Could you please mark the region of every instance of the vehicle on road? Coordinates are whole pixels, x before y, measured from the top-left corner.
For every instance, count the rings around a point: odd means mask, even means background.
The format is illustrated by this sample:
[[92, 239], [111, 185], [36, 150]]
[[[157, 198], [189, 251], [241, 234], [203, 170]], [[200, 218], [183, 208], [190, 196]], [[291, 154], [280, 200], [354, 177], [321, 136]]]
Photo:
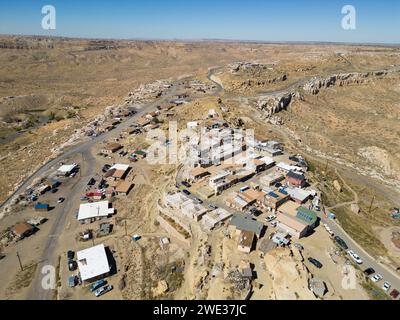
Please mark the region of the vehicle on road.
[[65, 201], [65, 198], [61, 197], [57, 200], [57, 203], [61, 203]]
[[386, 292], [388, 292], [390, 290], [391, 286], [391, 284], [389, 282], [385, 281], [382, 287], [382, 289]]
[[51, 188], [51, 193], [55, 193], [59, 191], [58, 190], [57, 188], [53, 188], [52, 190]]
[[109, 286], [105, 286], [100, 288], [95, 291], [95, 296], [98, 297], [99, 297], [105, 294], [113, 289], [113, 286], [111, 285], [107, 285]]
[[80, 199], [82, 201], [86, 201], [90, 199], [86, 196], [81, 196]]
[[363, 262], [363, 260], [352, 250], [348, 250], [347, 252], [350, 257], [358, 264], [362, 264]]
[[186, 190], [188, 189], [183, 189], [182, 192], [183, 193], [186, 195], [190, 195], [191, 194], [190, 191]]
[[375, 273], [375, 270], [372, 268], [368, 268], [364, 270], [364, 274], [368, 276], [369, 276]]
[[67, 284], [69, 288], [71, 288], [75, 287], [78, 284], [79, 280], [78, 282], [78, 277], [76, 276], [70, 276], [67, 281]]
[[209, 208], [214, 210], [219, 209], [217, 208], [219, 207], [214, 204], [209, 204], [208, 206]]
[[349, 249], [346, 243], [343, 239], [338, 236], [335, 236], [334, 239], [336, 243], [340, 248], [344, 250], [348, 250]]
[[249, 186], [245, 186], [241, 188], [240, 187], [239, 192], [243, 193], [241, 192], [243, 192], [251, 188]]
[[301, 244], [297, 243], [294, 243], [294, 247], [301, 251], [305, 250], [304, 249], [304, 248]]
[[252, 208], [249, 210], [250, 214], [257, 216], [262, 213], [259, 209], [255, 208]]
[[189, 188], [192, 186], [187, 182], [185, 181], [182, 181], [181, 184], [186, 187]]
[[99, 280], [89, 285], [88, 288], [90, 292], [93, 292], [102, 287], [106, 285], [107, 283], [107, 281], [103, 279], [102, 279], [100, 280]]
[[332, 236], [334, 236], [334, 234], [330, 227], [325, 223], [324, 224], [323, 223], [324, 227], [328, 233]]
[[74, 251], [70, 250], [67, 252], [67, 259], [69, 260], [73, 259], [75, 255]]
[[196, 197], [193, 198], [193, 199], [195, 203], [200, 204], [204, 203], [203, 202], [202, 200]]
[[322, 263], [317, 260], [313, 258], [309, 257], [308, 260], [309, 262], [319, 269], [321, 269], [323, 267]]
[[274, 215], [270, 215], [268, 216], [264, 219], [268, 222], [270, 222], [276, 219], [276, 216]]
[[372, 281], [376, 283], [382, 280], [383, 278], [380, 274], [376, 274], [370, 277], [370, 278]]
[[271, 224], [272, 227], [276, 228], [278, 224], [277, 221], [272, 221]]

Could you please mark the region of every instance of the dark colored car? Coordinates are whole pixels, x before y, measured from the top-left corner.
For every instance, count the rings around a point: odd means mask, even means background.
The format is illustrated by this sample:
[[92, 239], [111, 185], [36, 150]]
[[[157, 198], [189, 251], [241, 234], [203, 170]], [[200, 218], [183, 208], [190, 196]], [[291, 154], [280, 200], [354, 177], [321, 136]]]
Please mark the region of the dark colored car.
[[182, 193], [184, 193], [186, 195], [190, 195], [191, 194], [188, 190], [184, 189], [183, 191], [182, 189]]
[[106, 164], [105, 164], [102, 169], [102, 172], [106, 173], [111, 167], [110, 165]]
[[338, 236], [334, 236], [336, 237], [334, 239], [337, 245], [344, 250], [348, 250], [348, 247], [345, 241]]
[[72, 260], [73, 259], [75, 255], [74, 251], [70, 250], [67, 252], [67, 256], [68, 260]]
[[317, 260], [313, 258], [309, 257], [308, 260], [309, 262], [319, 269], [322, 268], [323, 265]]
[[68, 263], [68, 267], [69, 271], [75, 271], [77, 268], [77, 262], [73, 260], [69, 260]]
[[364, 270], [364, 274], [368, 276], [369, 276], [375, 273], [375, 270], [372, 268], [366, 268], [368, 269]]
[[191, 185], [187, 182], [186, 181], [182, 181], [181, 184], [186, 187], [189, 188], [190, 188]]
[[55, 193], [59, 190], [57, 188], [53, 188], [52, 190], [51, 188], [51, 193]]

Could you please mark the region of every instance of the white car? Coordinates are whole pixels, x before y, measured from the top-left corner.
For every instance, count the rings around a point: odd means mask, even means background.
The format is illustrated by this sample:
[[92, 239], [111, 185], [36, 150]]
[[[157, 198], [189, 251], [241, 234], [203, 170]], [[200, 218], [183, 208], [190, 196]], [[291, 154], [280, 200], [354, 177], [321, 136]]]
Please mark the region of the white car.
[[384, 283], [382, 287], [383, 290], [387, 292], [391, 288], [391, 284], [388, 282], [384, 282]]
[[272, 223], [271, 221], [271, 226], [275, 228], [276, 228], [278, 224], [277, 221], [273, 221]]
[[361, 258], [352, 250], [348, 250], [347, 252], [352, 259], [358, 264], [362, 264], [363, 262]]
[[376, 274], [370, 277], [370, 278], [372, 281], [376, 283], [382, 280], [383, 278], [380, 274]]
[[334, 234], [330, 227], [325, 223], [323, 224], [327, 232], [332, 236], [334, 235]]
[[268, 222], [270, 222], [276, 219], [276, 216], [274, 215], [270, 215], [268, 216], [264, 219]]

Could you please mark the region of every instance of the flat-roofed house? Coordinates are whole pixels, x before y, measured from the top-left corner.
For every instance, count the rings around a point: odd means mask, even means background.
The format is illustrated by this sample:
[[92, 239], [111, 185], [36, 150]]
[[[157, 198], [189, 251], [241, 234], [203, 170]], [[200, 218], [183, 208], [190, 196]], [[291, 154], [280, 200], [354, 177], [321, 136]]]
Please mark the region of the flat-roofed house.
[[102, 201], [98, 202], [81, 204], [78, 213], [78, 221], [83, 224], [91, 223], [95, 221], [109, 217], [114, 214], [114, 209], [109, 207], [111, 206], [110, 205], [108, 201]]
[[117, 195], [121, 195], [124, 196], [128, 195], [131, 190], [133, 186], [133, 184], [129, 181], [120, 181], [115, 188], [115, 192]]
[[239, 214], [237, 213], [232, 216], [232, 218], [229, 223], [230, 226], [234, 226], [236, 229], [238, 234], [241, 231], [248, 231], [252, 232], [259, 238], [261, 235], [264, 228], [265, 227], [263, 223], [254, 219], [251, 215], [245, 214]]
[[272, 191], [268, 192], [265, 198], [265, 205], [270, 208], [274, 210], [275, 210], [281, 205], [290, 199], [290, 195], [282, 190], [274, 190], [276, 191]]
[[129, 171], [130, 167], [129, 165], [125, 164], [114, 164], [106, 173], [104, 177], [107, 178], [114, 180], [121, 180], [125, 179]]
[[20, 223], [18, 223], [12, 228], [12, 232], [18, 239], [22, 239], [29, 236], [33, 234], [35, 230], [35, 227], [28, 223], [24, 222]]
[[117, 143], [112, 142], [105, 145], [101, 150], [102, 153], [105, 154], [110, 154], [115, 153], [120, 150], [123, 149], [123, 146]]
[[278, 223], [278, 228], [286, 232], [292, 236], [298, 239], [299, 239], [307, 235], [308, 231], [308, 226], [302, 221], [293, 216], [290, 215], [286, 213], [278, 213], [276, 219]]
[[255, 236], [254, 232], [248, 231], [241, 231], [239, 235], [238, 244], [238, 249], [240, 252], [249, 253], [250, 253], [253, 247]]
[[303, 187], [306, 183], [306, 179], [304, 175], [303, 174], [292, 171], [289, 171], [286, 176], [285, 179], [286, 183], [291, 186], [296, 187]]
[[109, 275], [111, 269], [109, 263], [107, 255], [104, 244], [101, 244], [96, 246], [83, 250], [77, 252], [77, 263], [81, 278], [84, 283], [89, 283], [103, 278]]
[[190, 170], [189, 175], [189, 180], [194, 182], [199, 180], [204, 177], [210, 175], [209, 170], [208, 172], [205, 168], [199, 167], [197, 167]]

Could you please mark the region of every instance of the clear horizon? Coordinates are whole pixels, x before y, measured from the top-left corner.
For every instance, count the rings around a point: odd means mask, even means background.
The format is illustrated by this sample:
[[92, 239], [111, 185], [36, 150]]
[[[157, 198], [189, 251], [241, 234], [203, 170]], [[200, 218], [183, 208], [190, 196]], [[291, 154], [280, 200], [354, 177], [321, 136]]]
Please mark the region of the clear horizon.
[[[46, 2], [35, 0], [16, 0], [8, 4], [0, 3], [0, 34], [9, 35], [55, 36], [59, 37], [140, 40], [189, 40], [196, 41], [207, 40], [265, 42], [314, 42], [368, 44], [400, 44], [400, 2], [395, 0], [376, 1], [368, 0], [341, 1], [337, 0], [326, 2], [313, 0], [249, 1], [213, 1], [191, 2], [178, 0], [145, 2], [141, 1], [120, 1], [113, 3], [106, 1], [87, 1], [80, 3], [74, 0], [68, 1], [57, 0]], [[56, 30], [45, 30], [41, 28], [42, 18], [46, 15], [41, 12], [43, 5], [53, 5], [56, 10]], [[341, 21], [345, 15], [341, 11], [344, 5], [352, 5], [356, 10], [356, 30], [346, 30], [342, 28]]]

